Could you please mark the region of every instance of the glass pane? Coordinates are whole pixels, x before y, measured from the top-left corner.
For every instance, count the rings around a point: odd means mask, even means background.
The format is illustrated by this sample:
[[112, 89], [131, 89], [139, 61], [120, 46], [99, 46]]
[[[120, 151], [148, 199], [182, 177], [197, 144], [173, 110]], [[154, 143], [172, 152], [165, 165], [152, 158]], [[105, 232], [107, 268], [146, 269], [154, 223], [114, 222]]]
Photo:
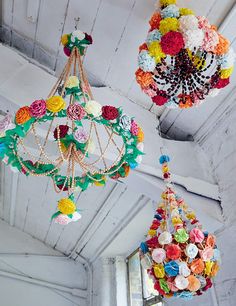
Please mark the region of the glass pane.
[[130, 306], [143, 306], [142, 287], [142, 280], [140, 263], [139, 254], [137, 253], [131, 257], [129, 258], [128, 263], [129, 279], [130, 297]]

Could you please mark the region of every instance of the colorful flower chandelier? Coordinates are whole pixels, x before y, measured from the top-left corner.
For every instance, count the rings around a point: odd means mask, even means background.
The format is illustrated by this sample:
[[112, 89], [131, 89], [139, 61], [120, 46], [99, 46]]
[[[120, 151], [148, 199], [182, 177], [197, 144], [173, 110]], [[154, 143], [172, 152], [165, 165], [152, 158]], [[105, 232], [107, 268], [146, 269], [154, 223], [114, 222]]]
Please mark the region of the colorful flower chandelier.
[[216, 96], [222, 88], [226, 87], [230, 82], [230, 75], [232, 74], [234, 66], [235, 54], [230, 46], [230, 42], [218, 32], [216, 26], [211, 25], [205, 17], [199, 16], [195, 16], [193, 11], [187, 8], [178, 8], [176, 5], [176, 0], [160, 0], [160, 11], [155, 12], [149, 21], [150, 29], [145, 43], [140, 46], [138, 60], [139, 68], [136, 72], [136, 79], [141, 88], [152, 100], [158, 106], [165, 106], [171, 108], [187, 108], [199, 105], [208, 96]]
[[92, 184], [99, 186], [104, 185], [107, 177], [114, 179], [125, 178], [129, 173], [130, 169], [136, 168], [141, 161], [143, 153], [143, 142], [144, 136], [143, 132], [134, 119], [125, 114], [122, 109], [110, 105], [102, 106], [94, 99], [82, 62], [82, 58], [88, 45], [92, 44], [91, 36], [78, 30], [76, 30], [70, 34], [63, 35], [61, 41], [64, 46], [64, 53], [69, 57], [62, 73], [46, 99], [35, 100], [30, 106], [22, 107], [17, 111], [13, 123], [11, 115], [7, 115], [0, 123], [0, 158], [14, 169], [26, 175], [51, 177], [57, 194], [63, 191], [67, 192], [67, 197], [62, 198], [58, 203], [58, 210], [52, 217], [57, 223], [66, 224], [77, 220], [81, 217], [74, 202], [74, 194], [78, 189], [84, 191]]
[[171, 183], [169, 168], [168, 163], [170, 159], [165, 154], [159, 159], [162, 165], [163, 177], [166, 184], [166, 188], [162, 195], [161, 201], [157, 209], [151, 226], [148, 232], [146, 242], [141, 243], [140, 248], [140, 252], [141, 264], [147, 271], [153, 282], [155, 290], [164, 297], [173, 297], [187, 299], [191, 299], [193, 296], [200, 295], [212, 287], [212, 283], [211, 279], [216, 276], [219, 269], [220, 259], [220, 253], [216, 245], [216, 240], [214, 236], [202, 230], [202, 226], [196, 218], [195, 214], [186, 204], [183, 199], [176, 194]]

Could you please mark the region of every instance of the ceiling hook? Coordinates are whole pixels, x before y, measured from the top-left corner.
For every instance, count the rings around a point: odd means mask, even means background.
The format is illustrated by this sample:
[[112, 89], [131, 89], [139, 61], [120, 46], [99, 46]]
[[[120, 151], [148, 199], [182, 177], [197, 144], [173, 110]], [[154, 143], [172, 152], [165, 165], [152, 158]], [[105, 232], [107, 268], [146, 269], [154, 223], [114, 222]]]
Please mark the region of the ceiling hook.
[[80, 17], [76, 17], [78, 18], [74, 18], [75, 24], [75, 30], [77, 30], [80, 19]]

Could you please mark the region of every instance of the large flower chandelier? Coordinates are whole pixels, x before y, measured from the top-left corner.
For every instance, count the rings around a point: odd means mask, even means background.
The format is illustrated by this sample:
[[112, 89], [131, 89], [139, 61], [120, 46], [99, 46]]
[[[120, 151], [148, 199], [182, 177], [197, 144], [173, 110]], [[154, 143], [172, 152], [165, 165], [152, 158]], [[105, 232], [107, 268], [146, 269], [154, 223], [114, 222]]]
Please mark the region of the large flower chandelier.
[[65, 224], [77, 220], [81, 217], [74, 202], [74, 194], [78, 189], [84, 191], [92, 184], [99, 186], [104, 185], [107, 178], [115, 179], [124, 178], [129, 174], [130, 169], [136, 168], [141, 161], [143, 153], [143, 132], [134, 119], [125, 114], [122, 109], [109, 105], [101, 106], [94, 98], [82, 62], [82, 58], [88, 45], [92, 43], [91, 36], [78, 30], [76, 30], [70, 34], [63, 35], [61, 41], [64, 46], [64, 52], [69, 58], [59, 78], [46, 99], [35, 100], [30, 106], [21, 107], [17, 112], [14, 119], [8, 114], [0, 123], [0, 158], [14, 169], [26, 175], [51, 177], [57, 194], [63, 191], [67, 192], [67, 196], [62, 198], [58, 203], [58, 210], [52, 217], [58, 223]]
[[230, 76], [233, 71], [235, 56], [234, 52], [230, 46], [230, 42], [218, 32], [216, 26], [210, 24], [206, 18], [201, 16], [195, 16], [193, 11], [187, 8], [178, 8], [176, 5], [176, 0], [160, 0], [160, 11], [156, 11], [149, 21], [150, 29], [145, 43], [140, 46], [138, 60], [139, 68], [136, 72], [136, 79], [141, 88], [152, 100], [156, 105], [160, 106], [164, 105], [170, 108], [187, 108], [199, 105], [207, 96], [216, 96], [222, 88], [226, 87], [230, 81]]
[[176, 194], [172, 185], [170, 175], [168, 163], [170, 159], [165, 154], [159, 159], [162, 165], [163, 177], [166, 184], [166, 188], [162, 195], [160, 203], [157, 209], [151, 226], [148, 232], [147, 239], [140, 246], [140, 252], [141, 264], [147, 271], [153, 282], [154, 287], [157, 292], [164, 297], [173, 297], [186, 299], [190, 299], [197, 295], [201, 295], [212, 286], [212, 278], [215, 277], [219, 269], [220, 259], [220, 253], [216, 245], [216, 240], [214, 236], [203, 230], [201, 225], [197, 219], [195, 214], [186, 204], [183, 199]]

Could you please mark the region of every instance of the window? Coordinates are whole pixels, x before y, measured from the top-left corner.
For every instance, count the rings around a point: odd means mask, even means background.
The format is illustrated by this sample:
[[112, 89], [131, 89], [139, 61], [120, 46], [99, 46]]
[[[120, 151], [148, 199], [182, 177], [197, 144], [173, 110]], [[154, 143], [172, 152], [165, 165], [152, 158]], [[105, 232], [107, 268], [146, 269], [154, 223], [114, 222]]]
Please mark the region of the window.
[[146, 271], [141, 267], [139, 255], [138, 250], [137, 250], [128, 257], [127, 261], [128, 269], [129, 291], [129, 306], [162, 306], [161, 298], [156, 290], [154, 290], [152, 281], [149, 277]]

